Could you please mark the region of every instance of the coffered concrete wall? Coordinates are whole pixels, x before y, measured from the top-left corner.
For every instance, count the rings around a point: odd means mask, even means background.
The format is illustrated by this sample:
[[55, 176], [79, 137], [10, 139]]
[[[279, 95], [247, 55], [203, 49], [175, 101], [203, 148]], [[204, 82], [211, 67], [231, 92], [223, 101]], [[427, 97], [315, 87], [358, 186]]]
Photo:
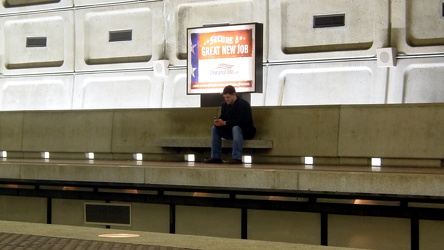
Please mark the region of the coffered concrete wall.
[[[132, 0], [38, 0], [32, 1], [8, 0], [0, 3], [0, 33], [3, 38], [0, 42], [0, 110], [47, 110], [200, 107], [200, 97], [186, 94], [186, 28], [218, 23], [241, 23], [258, 22], [264, 24], [263, 93], [251, 94], [251, 104], [255, 106], [410, 103], [435, 103], [444, 101], [442, 78], [444, 52], [443, 1], [402, 0], [398, 1], [380, 0], [339, 0], [335, 1], [311, 0], [221, 0], [213, 1], [191, 0], [140, 1]], [[392, 59], [398, 59], [395, 67], [378, 67], [377, 48], [396, 47], [397, 52]], [[343, 26], [323, 28], [314, 28], [314, 16], [339, 15], [345, 16]], [[109, 31], [130, 30], [132, 37], [131, 41], [108, 42]], [[165, 76], [155, 76], [153, 66], [157, 60], [169, 60], [169, 73]], [[44, 37], [47, 42], [46, 47], [26, 47], [26, 39]]]

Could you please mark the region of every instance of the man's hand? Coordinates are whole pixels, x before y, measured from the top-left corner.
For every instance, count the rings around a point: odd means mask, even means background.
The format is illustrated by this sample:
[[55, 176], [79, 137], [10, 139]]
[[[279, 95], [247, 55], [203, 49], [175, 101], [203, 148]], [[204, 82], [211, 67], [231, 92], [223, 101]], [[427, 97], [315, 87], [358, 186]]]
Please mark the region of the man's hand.
[[214, 119], [214, 125], [217, 126], [224, 126], [226, 125], [226, 121], [225, 121], [221, 119]]

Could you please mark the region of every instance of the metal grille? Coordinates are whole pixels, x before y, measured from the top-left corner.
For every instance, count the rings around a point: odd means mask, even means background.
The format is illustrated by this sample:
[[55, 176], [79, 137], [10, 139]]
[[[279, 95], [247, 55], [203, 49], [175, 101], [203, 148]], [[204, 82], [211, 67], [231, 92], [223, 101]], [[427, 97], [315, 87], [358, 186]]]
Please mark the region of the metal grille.
[[128, 204], [109, 204], [89, 203], [85, 203], [85, 223], [91, 224], [112, 225], [124, 225], [131, 226], [131, 206]]
[[45, 37], [27, 37], [26, 42], [26, 47], [46, 47], [47, 45], [47, 38]]
[[345, 14], [335, 14], [333, 15], [328, 15], [314, 16], [313, 19], [313, 28], [319, 28], [334, 27], [345, 26]]
[[109, 31], [109, 42], [113, 42], [128, 41], [132, 41], [132, 30], [121, 30], [119, 31]]

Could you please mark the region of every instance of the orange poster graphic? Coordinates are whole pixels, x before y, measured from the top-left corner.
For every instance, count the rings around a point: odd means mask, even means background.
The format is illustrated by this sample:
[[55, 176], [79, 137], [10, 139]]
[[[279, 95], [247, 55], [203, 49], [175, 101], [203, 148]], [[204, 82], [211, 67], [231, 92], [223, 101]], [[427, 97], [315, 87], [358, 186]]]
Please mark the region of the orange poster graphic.
[[243, 29], [245, 30], [226, 31], [222, 31], [207, 33], [203, 33], [199, 34], [199, 42], [198, 46], [199, 50], [198, 55], [199, 60], [208, 59], [234, 58], [245, 57], [251, 57], [253, 48], [252, 33], [252, 29]]

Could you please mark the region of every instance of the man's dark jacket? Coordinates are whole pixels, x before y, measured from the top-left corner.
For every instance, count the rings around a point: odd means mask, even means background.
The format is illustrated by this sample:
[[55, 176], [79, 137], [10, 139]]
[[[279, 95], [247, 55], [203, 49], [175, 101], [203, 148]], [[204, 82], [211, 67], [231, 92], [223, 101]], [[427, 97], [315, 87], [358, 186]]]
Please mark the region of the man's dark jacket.
[[232, 127], [237, 125], [243, 130], [244, 139], [252, 139], [256, 133], [256, 129], [253, 124], [252, 112], [250, 104], [246, 101], [238, 96], [237, 97], [236, 101], [231, 105], [224, 103], [221, 106], [221, 114], [219, 118], [226, 121], [226, 126], [218, 127], [220, 129], [224, 129], [231, 131]]

